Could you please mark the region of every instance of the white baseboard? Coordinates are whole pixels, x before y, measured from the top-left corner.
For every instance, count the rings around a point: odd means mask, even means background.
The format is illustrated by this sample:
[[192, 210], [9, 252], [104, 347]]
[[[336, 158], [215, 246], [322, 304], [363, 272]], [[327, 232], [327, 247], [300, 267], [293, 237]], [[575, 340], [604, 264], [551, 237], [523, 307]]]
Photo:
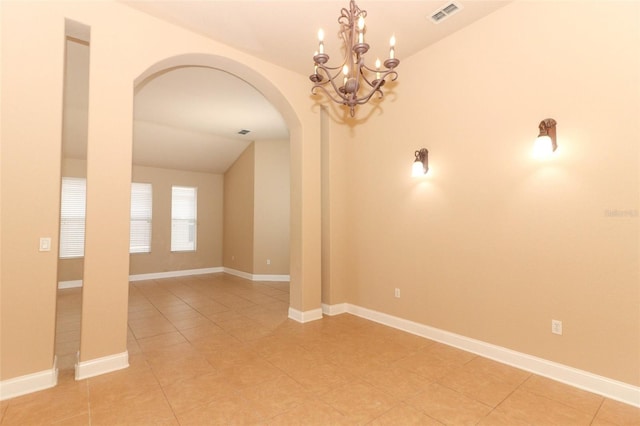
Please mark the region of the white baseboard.
[[346, 313], [348, 308], [348, 304], [347, 303], [343, 303], [331, 305], [325, 304], [323, 302], [322, 306], [322, 310], [323, 314], [331, 316], [338, 315], [344, 313]]
[[308, 311], [301, 311], [294, 309], [290, 307], [288, 311], [288, 316], [289, 318], [301, 323], [304, 323], [322, 319], [323, 316], [321, 307], [316, 309]]
[[38, 391], [54, 387], [57, 385], [58, 377], [57, 360], [54, 356], [54, 364], [52, 369], [17, 377], [16, 378], [0, 381], [0, 401], [16, 397]]
[[551, 361], [446, 331], [355, 305], [345, 303], [334, 305], [323, 305], [323, 312], [329, 315], [334, 315], [345, 312], [407, 332], [445, 344], [533, 373], [618, 401], [635, 406], [640, 407], [640, 387], [632, 385]]
[[119, 370], [129, 367], [128, 358], [128, 352], [126, 351], [122, 353], [99, 358], [87, 361], [79, 362], [75, 365], [75, 380], [81, 380]]
[[230, 268], [224, 267], [223, 272], [246, 279], [253, 281], [258, 281], [281, 282], [286, 282], [290, 281], [290, 275], [276, 275], [256, 274], [252, 274], [242, 271], [237, 270]]
[[290, 280], [290, 276], [288, 275], [272, 275], [258, 274], [254, 274], [252, 280], [253, 281], [258, 281], [279, 282], [289, 282]]
[[72, 280], [68, 281], [59, 281], [58, 284], [58, 289], [78, 288], [82, 287], [83, 284], [83, 280]]
[[[286, 282], [290, 281], [290, 275], [278, 275], [256, 274], [252, 274], [224, 267], [213, 267], [207, 268], [182, 270], [152, 273], [129, 275], [129, 282], [178, 277], [216, 273], [226, 273], [253, 281], [282, 282]], [[72, 280], [68, 281], [62, 281], [58, 282], [58, 289], [77, 288], [82, 287], [84, 281], [80, 280]]]
[[169, 271], [165, 272], [151, 273], [131, 275], [129, 277], [129, 281], [139, 281], [157, 279], [179, 277], [186, 276], [207, 274], [214, 273], [219, 273], [224, 272], [224, 267], [210, 267], [212, 268], [207, 268], [184, 270]]

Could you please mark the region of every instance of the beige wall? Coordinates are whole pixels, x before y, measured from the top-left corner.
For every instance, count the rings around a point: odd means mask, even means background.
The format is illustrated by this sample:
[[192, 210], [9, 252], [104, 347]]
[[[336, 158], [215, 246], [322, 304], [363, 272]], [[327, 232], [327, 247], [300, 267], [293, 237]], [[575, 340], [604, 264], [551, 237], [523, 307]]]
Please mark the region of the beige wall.
[[259, 275], [288, 275], [290, 268], [289, 232], [290, 222], [290, 169], [289, 140], [254, 141], [227, 171], [224, 176], [224, 266], [242, 272]]
[[[152, 241], [151, 253], [131, 254], [130, 275], [216, 267], [222, 266], [222, 231], [223, 175], [191, 172], [138, 166], [133, 166], [133, 181], [153, 184]], [[196, 252], [171, 252], [171, 189], [172, 185], [197, 187], [197, 235], [196, 240], [197, 248]]]
[[[222, 265], [222, 223], [223, 175], [209, 174], [139, 166], [133, 166], [132, 182], [152, 183], [152, 226], [151, 253], [130, 254], [129, 275], [218, 267]], [[198, 218], [197, 235], [197, 250], [193, 252], [170, 252], [171, 234], [171, 189], [172, 185], [197, 187]], [[82, 280], [84, 263], [83, 258], [60, 259], [58, 263], [58, 281]], [[82, 160], [63, 159], [63, 176], [82, 177]]]
[[224, 175], [224, 211], [223, 246], [224, 266], [241, 272], [253, 273], [254, 236], [254, 179], [255, 143], [251, 143]]
[[290, 165], [289, 140], [269, 140], [255, 142], [254, 193], [254, 256], [253, 273], [269, 275], [289, 275], [290, 203]]
[[[243, 78], [263, 93], [282, 114], [291, 131], [291, 275], [292, 281], [291, 306], [301, 312], [320, 307], [320, 248], [319, 129], [318, 117], [309, 109], [308, 79], [242, 53], [203, 37], [145, 15], [117, 2], [1, 2], [2, 74], [1, 194], [2, 198], [1, 238], [0, 381], [50, 369], [53, 365], [54, 332], [60, 184], [60, 167], [65, 19], [71, 19], [91, 27], [91, 48], [87, 169], [88, 188], [82, 324], [80, 358], [82, 362], [126, 351], [126, 333], [129, 262], [128, 246], [131, 163], [133, 89], [136, 84], [155, 72], [177, 65], [200, 65], [217, 67]], [[38, 238], [52, 236], [52, 252], [38, 252]]]
[[349, 244], [348, 214], [351, 204], [348, 170], [349, 159], [348, 159], [350, 143], [347, 136], [343, 134], [345, 127], [331, 122], [331, 114], [323, 108], [321, 112], [321, 145], [322, 171], [321, 176], [322, 192], [322, 303], [332, 305], [347, 302], [347, 293], [349, 285], [355, 282], [351, 275], [351, 261], [358, 255], [351, 251]]
[[[380, 104], [382, 111], [362, 126], [336, 127], [349, 151], [349, 169], [341, 177], [349, 182], [348, 230], [341, 241], [350, 255], [346, 298], [352, 303], [639, 386], [640, 382], [640, 271], [639, 234], [640, 54], [639, 2], [515, 2], [412, 57], [402, 60], [396, 92]], [[535, 161], [529, 156], [539, 121], [550, 116], [558, 121], [558, 152], [550, 162]], [[431, 172], [425, 179], [413, 179], [409, 176], [414, 151], [423, 147], [429, 148]], [[560, 336], [551, 333], [551, 319], [563, 320], [564, 334]], [[395, 287], [401, 288], [401, 299], [394, 298]], [[626, 216], [611, 216], [614, 211], [627, 212]]]
[[[52, 365], [54, 344], [57, 250], [38, 252], [39, 237], [52, 237], [52, 247], [57, 247], [60, 181], [60, 143], [62, 111], [62, 89], [64, 54], [64, 19], [44, 20], [38, 23], [38, 31], [31, 32], [29, 37], [24, 37], [23, 29], [36, 19], [38, 15], [13, 14], [2, 1], [1, 28], [2, 33], [1, 60], [1, 131], [0, 140], [1, 202], [2, 208], [1, 227], [0, 326], [0, 380], [49, 369]], [[37, 55], [23, 54], [38, 51]], [[51, 34], [58, 34], [57, 38], [50, 38]], [[16, 324], [26, 325], [17, 329]], [[22, 60], [23, 55], [30, 59]]]

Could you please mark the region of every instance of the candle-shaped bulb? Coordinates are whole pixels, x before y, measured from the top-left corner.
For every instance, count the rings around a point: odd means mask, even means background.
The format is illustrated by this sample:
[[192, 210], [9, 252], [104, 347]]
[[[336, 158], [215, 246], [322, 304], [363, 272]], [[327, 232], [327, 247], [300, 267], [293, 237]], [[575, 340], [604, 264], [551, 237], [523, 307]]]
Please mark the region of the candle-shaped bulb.
[[348, 78], [347, 77], [349, 73], [349, 69], [347, 65], [345, 64], [343, 67], [343, 73], [344, 77], [343, 80], [343, 84], [346, 86]]
[[390, 59], [394, 59], [395, 57], [395, 46], [396, 40], [394, 34], [390, 39]]
[[376, 64], [376, 79], [380, 79], [380, 69], [381, 63], [379, 58], [377, 58], [376, 61], [375, 66]]
[[362, 16], [360, 16], [358, 20], [358, 42], [360, 43], [364, 43], [364, 30], [365, 24], [364, 17]]
[[321, 29], [320, 28], [318, 32], [319, 46], [319, 52], [320, 54], [324, 54], [324, 42], [323, 44], [324, 36], [324, 31]]

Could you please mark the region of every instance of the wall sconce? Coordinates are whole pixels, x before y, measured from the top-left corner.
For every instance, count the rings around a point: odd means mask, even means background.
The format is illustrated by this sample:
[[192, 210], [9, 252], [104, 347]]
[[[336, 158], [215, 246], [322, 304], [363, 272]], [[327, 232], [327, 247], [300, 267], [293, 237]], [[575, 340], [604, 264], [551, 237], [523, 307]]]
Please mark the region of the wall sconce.
[[424, 175], [429, 171], [428, 162], [428, 150], [425, 148], [415, 151], [415, 160], [412, 167], [412, 177], [418, 177]]
[[545, 157], [551, 155], [557, 149], [556, 130], [556, 120], [549, 118], [540, 122], [539, 127], [539, 134], [535, 142], [534, 149], [534, 156], [539, 157]]

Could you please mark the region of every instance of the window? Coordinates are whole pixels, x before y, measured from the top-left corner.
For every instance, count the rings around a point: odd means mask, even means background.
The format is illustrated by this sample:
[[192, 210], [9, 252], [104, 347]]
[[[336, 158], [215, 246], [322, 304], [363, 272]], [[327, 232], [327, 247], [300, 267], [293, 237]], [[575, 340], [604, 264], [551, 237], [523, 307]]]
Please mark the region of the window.
[[60, 237], [59, 254], [60, 258], [65, 258], [84, 257], [85, 224], [86, 206], [86, 179], [82, 178], [62, 177], [61, 200], [60, 229]]
[[151, 253], [151, 231], [152, 227], [151, 223], [152, 215], [152, 185], [148, 183], [132, 183], [131, 192], [130, 253]]
[[171, 241], [171, 251], [196, 251], [196, 234], [197, 188], [193, 187], [172, 186], [172, 218]]

